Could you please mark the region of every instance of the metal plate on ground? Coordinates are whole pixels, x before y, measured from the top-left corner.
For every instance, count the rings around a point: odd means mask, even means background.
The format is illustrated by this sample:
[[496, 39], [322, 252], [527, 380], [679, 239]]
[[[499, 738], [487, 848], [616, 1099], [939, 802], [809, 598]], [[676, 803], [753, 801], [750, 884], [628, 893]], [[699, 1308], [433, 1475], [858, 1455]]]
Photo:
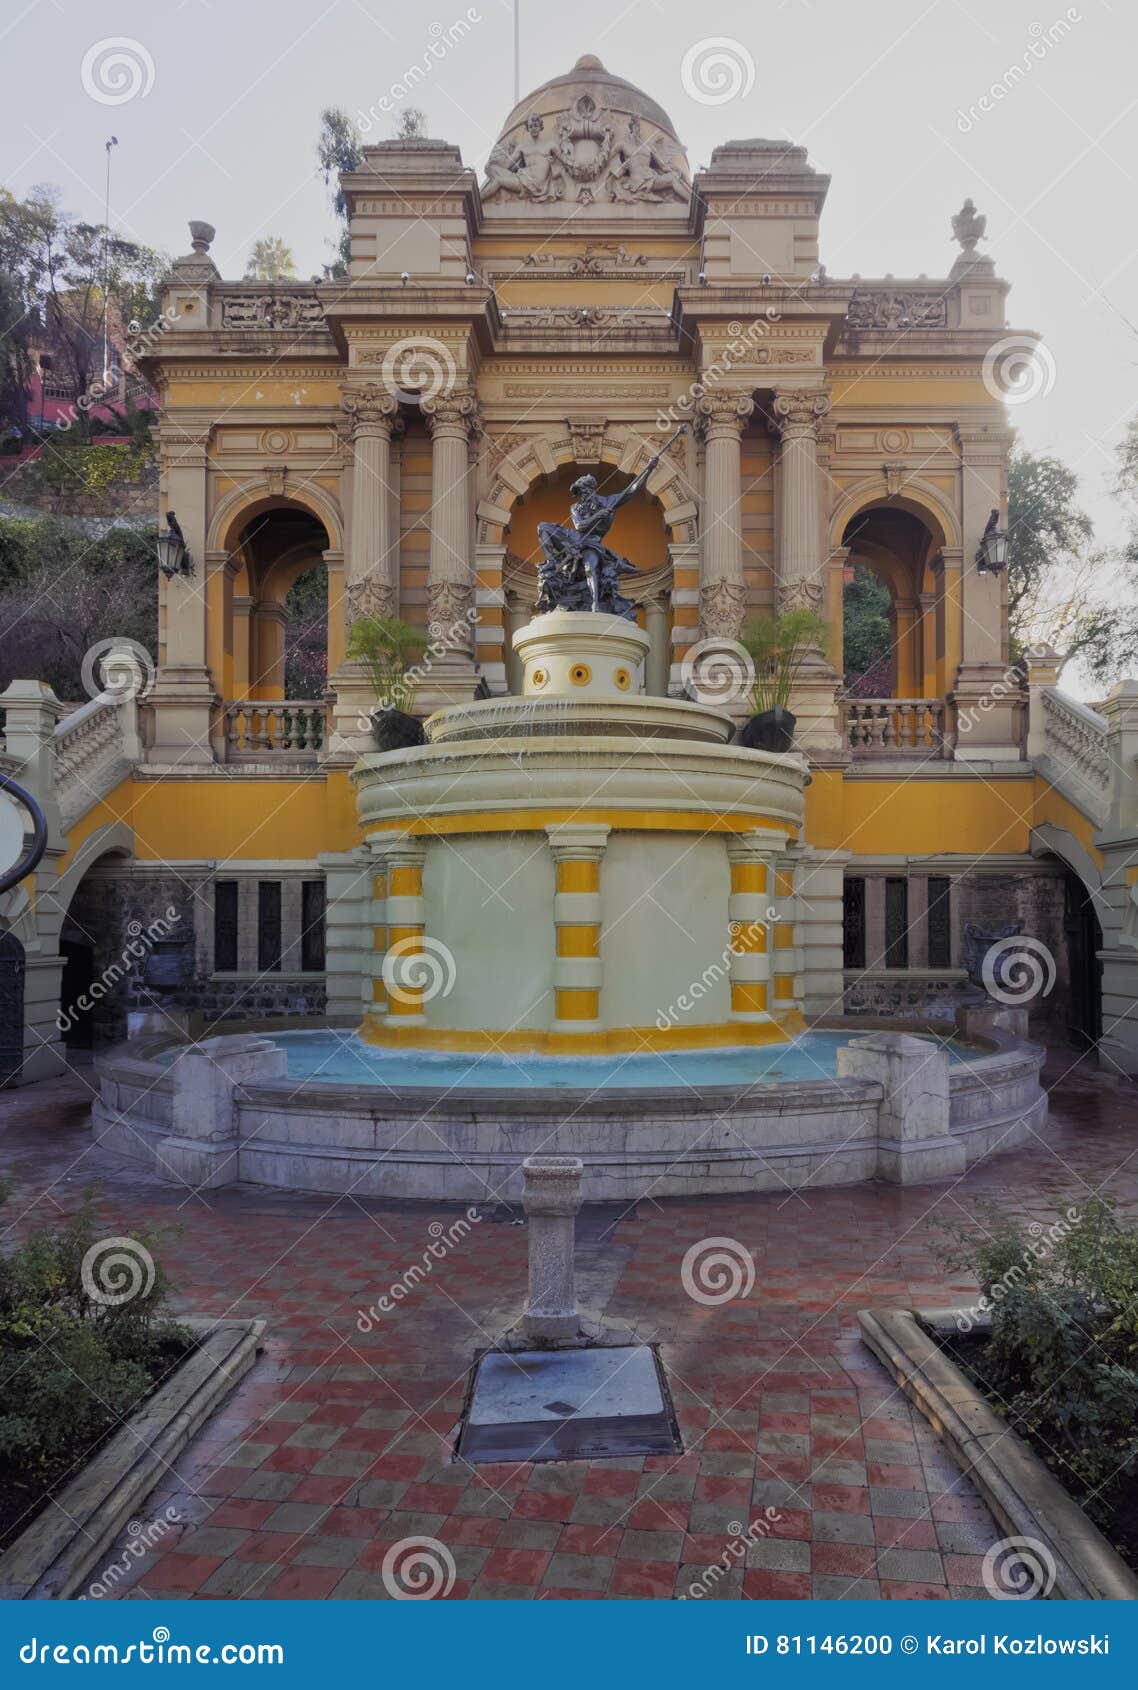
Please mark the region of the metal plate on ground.
[[486, 1352], [477, 1363], [457, 1448], [458, 1457], [472, 1462], [513, 1460], [542, 1461], [675, 1452], [681, 1448], [675, 1418], [663, 1373], [654, 1350], [645, 1345], [550, 1351]]

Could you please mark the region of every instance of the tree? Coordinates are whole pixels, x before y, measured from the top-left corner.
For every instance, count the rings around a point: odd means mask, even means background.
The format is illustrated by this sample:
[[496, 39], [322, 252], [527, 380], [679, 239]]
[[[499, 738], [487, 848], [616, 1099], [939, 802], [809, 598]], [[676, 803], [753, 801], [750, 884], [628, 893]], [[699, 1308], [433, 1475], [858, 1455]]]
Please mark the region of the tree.
[[846, 683], [849, 687], [890, 655], [893, 640], [891, 616], [892, 600], [888, 587], [866, 565], [854, 562], [852, 579], [845, 586], [843, 596], [843, 657]]
[[245, 278], [265, 282], [293, 279], [297, 273], [291, 250], [280, 237], [267, 237], [254, 243], [245, 271]]
[[340, 186], [340, 176], [357, 170], [362, 162], [362, 154], [356, 129], [350, 117], [342, 109], [330, 107], [321, 112], [317, 148], [317, 156], [326, 186], [335, 183], [332, 199], [333, 209], [342, 226], [337, 248], [337, 256], [333, 263], [325, 266], [326, 279], [347, 279], [351, 255], [347, 202]]
[[1095, 547], [1092, 518], [1079, 506], [1077, 476], [1057, 458], [1016, 448], [1010, 458], [1008, 485], [1009, 558], [1007, 576], [1009, 626], [1012, 655], [1017, 658], [1029, 645], [1050, 644], [1067, 664], [1075, 657], [1094, 681], [1108, 684], [1138, 658], [1138, 607], [1120, 602], [1116, 555], [1105, 547]]
[[[58, 369], [79, 398], [97, 399], [104, 376], [103, 336], [105, 324], [113, 341], [121, 343], [126, 323], [153, 315], [165, 263], [155, 251], [124, 239], [102, 225], [82, 222], [59, 208], [57, 190], [37, 186], [26, 201], [17, 201], [10, 195], [0, 196], [0, 268], [7, 280], [4, 288], [20, 311], [19, 321], [27, 325], [23, 357], [29, 355], [28, 338], [49, 344]], [[86, 406], [78, 408], [76, 420], [82, 432], [88, 431]], [[9, 385], [21, 372], [9, 373]]]

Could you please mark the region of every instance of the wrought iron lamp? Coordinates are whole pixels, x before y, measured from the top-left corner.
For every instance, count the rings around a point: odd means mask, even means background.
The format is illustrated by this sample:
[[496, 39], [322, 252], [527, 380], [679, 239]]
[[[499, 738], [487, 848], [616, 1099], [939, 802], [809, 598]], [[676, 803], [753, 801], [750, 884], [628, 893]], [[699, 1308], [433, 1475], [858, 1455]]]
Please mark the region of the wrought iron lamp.
[[193, 564], [182, 532], [173, 511], [167, 511], [167, 529], [157, 537], [156, 547], [160, 569], [167, 578], [172, 579], [175, 575], [190, 576], [193, 572]]
[[1008, 559], [1009, 537], [1007, 529], [1000, 526], [998, 509], [992, 509], [975, 556], [977, 572], [997, 575], [1006, 567]]

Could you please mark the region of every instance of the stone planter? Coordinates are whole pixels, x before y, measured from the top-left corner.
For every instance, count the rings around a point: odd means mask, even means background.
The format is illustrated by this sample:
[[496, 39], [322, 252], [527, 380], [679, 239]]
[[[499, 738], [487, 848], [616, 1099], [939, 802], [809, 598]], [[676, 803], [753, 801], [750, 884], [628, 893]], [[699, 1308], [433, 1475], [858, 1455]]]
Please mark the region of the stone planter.
[[186, 1319], [182, 1323], [203, 1333], [200, 1344], [105, 1444], [0, 1557], [0, 1600], [63, 1599], [77, 1596], [105, 1565], [115, 1540], [130, 1520], [135, 1519], [152, 1491], [171, 1471], [174, 1461], [221, 1402], [252, 1367], [263, 1344], [264, 1320], [240, 1319], [220, 1322]]
[[423, 745], [428, 742], [421, 720], [409, 713], [393, 707], [383, 707], [372, 712], [370, 719], [375, 744], [381, 752], [396, 751]]
[[750, 749], [779, 753], [789, 752], [793, 748], [796, 718], [785, 706], [777, 706], [772, 709], [755, 714], [741, 726], [735, 737], [735, 743]]

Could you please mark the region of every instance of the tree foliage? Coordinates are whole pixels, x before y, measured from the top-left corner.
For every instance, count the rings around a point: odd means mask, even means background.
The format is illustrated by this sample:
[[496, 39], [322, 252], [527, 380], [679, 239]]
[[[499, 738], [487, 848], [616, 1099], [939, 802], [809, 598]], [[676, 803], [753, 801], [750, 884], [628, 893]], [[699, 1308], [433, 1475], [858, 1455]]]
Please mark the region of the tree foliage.
[[246, 279], [268, 282], [292, 279], [296, 277], [296, 267], [291, 248], [279, 237], [267, 237], [254, 242], [245, 271]]
[[113, 637], [135, 640], [157, 658], [157, 576], [153, 530], [116, 526], [93, 538], [76, 525], [46, 517], [32, 521], [0, 519], [0, 690], [14, 679], [48, 680], [61, 700], [83, 702], [82, 664], [86, 653], [97, 641]]
[[340, 175], [357, 170], [362, 162], [362, 153], [356, 128], [351, 118], [341, 108], [327, 107], [321, 113], [316, 152], [325, 184], [333, 187], [332, 206], [342, 226], [337, 246], [337, 256], [331, 264], [325, 266], [326, 279], [345, 279], [349, 273], [350, 255], [350, 237], [347, 202], [340, 186]]
[[890, 654], [892, 642], [891, 595], [887, 586], [864, 564], [854, 563], [853, 579], [846, 584], [843, 593], [843, 655], [846, 685], [851, 685]]

